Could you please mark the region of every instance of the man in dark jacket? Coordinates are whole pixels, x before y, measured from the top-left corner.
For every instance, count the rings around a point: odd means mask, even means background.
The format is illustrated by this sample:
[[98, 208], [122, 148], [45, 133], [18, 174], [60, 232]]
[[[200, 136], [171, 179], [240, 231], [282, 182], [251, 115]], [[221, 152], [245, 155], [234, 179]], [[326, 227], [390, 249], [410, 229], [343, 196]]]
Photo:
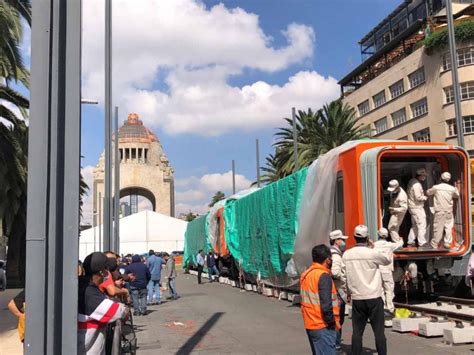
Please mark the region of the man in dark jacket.
[[214, 254], [213, 251], [209, 251], [209, 254], [207, 255], [206, 264], [207, 262], [208, 273], [210, 282], [213, 282], [214, 280], [214, 275], [219, 275], [216, 264], [216, 259]]
[[147, 309], [147, 285], [151, 277], [150, 271], [149, 271], [147, 266], [141, 262], [141, 259], [139, 255], [134, 255], [132, 258], [132, 263], [125, 268], [125, 274], [135, 274], [135, 280], [130, 282], [130, 287], [134, 310], [133, 316], [146, 315]]

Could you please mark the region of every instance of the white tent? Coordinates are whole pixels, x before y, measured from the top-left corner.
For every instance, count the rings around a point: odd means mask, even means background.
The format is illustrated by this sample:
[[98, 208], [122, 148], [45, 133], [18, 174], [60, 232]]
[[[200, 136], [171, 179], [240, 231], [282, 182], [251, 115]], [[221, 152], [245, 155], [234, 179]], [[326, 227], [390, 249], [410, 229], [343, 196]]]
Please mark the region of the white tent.
[[[146, 253], [150, 249], [157, 251], [165, 251], [169, 253], [176, 250], [183, 250], [184, 246], [184, 235], [187, 224], [185, 221], [150, 211], [143, 211], [120, 219], [120, 254], [139, 254]], [[88, 254], [99, 250], [99, 228], [103, 226], [98, 226], [81, 232], [80, 236], [79, 251], [79, 256], [82, 261]]]

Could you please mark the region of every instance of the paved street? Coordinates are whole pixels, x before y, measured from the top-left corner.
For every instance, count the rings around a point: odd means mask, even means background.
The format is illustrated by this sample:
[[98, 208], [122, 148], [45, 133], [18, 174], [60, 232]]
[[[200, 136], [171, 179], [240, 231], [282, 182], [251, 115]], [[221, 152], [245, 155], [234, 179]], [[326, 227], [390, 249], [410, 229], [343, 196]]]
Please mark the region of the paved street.
[[[179, 275], [176, 288], [182, 297], [178, 300], [151, 307], [152, 313], [145, 317], [138, 317], [134, 320], [138, 328], [139, 354], [190, 354], [309, 354], [310, 350], [304, 330], [299, 308], [292, 306], [288, 301], [281, 301], [216, 283], [198, 285], [195, 276], [187, 275]], [[412, 335], [395, 333], [388, 329], [386, 333], [390, 354], [474, 354], [474, 345], [456, 346], [448, 346], [443, 344], [441, 339], [426, 339]], [[367, 354], [375, 354], [375, 345], [370, 327], [366, 331], [364, 342]], [[349, 319], [344, 326], [344, 337], [345, 351], [349, 349], [351, 330]]]

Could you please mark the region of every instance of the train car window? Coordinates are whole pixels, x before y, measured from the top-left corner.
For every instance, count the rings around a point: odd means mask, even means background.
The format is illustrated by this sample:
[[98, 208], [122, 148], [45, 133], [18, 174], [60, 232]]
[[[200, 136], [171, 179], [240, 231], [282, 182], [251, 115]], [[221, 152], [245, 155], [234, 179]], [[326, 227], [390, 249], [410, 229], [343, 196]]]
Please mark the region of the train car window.
[[343, 178], [342, 171], [338, 171], [336, 179], [336, 189], [335, 198], [334, 205], [335, 203], [334, 209], [335, 213], [334, 214], [334, 219], [335, 229], [341, 229], [344, 233], [344, 201], [343, 182]]
[[344, 211], [344, 199], [343, 182], [343, 178], [341, 170], [337, 175], [336, 186], [336, 198], [337, 212], [339, 213], [343, 213]]

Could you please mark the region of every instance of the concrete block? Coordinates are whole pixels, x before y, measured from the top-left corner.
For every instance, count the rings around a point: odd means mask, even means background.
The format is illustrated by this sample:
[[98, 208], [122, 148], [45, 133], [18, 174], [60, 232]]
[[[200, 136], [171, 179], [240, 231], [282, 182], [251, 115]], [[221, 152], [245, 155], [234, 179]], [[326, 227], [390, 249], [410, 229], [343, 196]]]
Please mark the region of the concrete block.
[[290, 302], [294, 302], [293, 301], [295, 294], [292, 293], [288, 293], [288, 298], [286, 299]]
[[352, 318], [352, 308], [350, 304], [346, 304], [345, 308], [345, 312], [346, 316], [350, 319]]
[[257, 285], [252, 285], [252, 291], [254, 292], [258, 292], [258, 290]]
[[445, 343], [450, 344], [459, 344], [470, 343], [474, 342], [474, 327], [470, 326], [467, 326], [463, 328], [455, 328], [445, 329], [443, 332], [443, 339]]
[[273, 289], [264, 287], [262, 291], [263, 295], [267, 296], [268, 297], [272, 297], [273, 295]]
[[301, 302], [301, 297], [298, 293], [298, 295], [295, 295], [292, 302], [292, 305], [299, 305]]
[[286, 292], [282, 291], [279, 293], [279, 297], [277, 297], [281, 300], [287, 300], [288, 298], [288, 293]]
[[279, 296], [279, 291], [276, 289], [274, 289], [273, 292], [273, 296], [276, 298], [280, 297]]
[[392, 330], [394, 331], [401, 332], [405, 332], [418, 331], [419, 325], [420, 323], [427, 322], [431, 319], [427, 317], [417, 317], [415, 318], [394, 318], [392, 321]]
[[451, 322], [447, 321], [441, 321], [437, 322], [424, 322], [419, 324], [419, 335], [421, 335], [427, 337], [439, 337], [443, 336], [445, 328], [446, 329], [450, 329], [456, 326], [455, 325], [455, 324]]
[[236, 281], [231, 280], [230, 283], [230, 284], [232, 287], [236, 287], [237, 285]]
[[252, 285], [250, 284], [246, 284], [244, 287], [246, 291], [252, 291]]

